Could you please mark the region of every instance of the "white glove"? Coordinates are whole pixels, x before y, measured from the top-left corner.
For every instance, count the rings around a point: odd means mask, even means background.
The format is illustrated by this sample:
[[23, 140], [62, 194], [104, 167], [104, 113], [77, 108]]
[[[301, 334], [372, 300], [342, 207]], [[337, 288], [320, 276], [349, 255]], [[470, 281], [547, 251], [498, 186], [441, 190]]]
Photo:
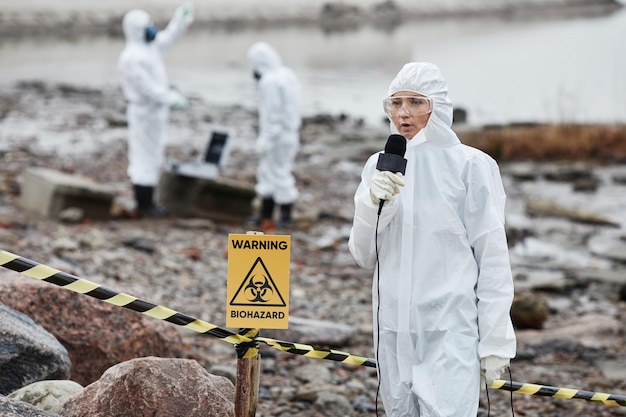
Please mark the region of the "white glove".
[[183, 25], [188, 26], [193, 22], [194, 18], [194, 8], [192, 3], [191, 4], [190, 0], [177, 8], [175, 12], [175, 16]]
[[256, 146], [256, 151], [258, 155], [260, 158], [264, 158], [268, 155], [271, 150], [271, 145], [270, 141], [264, 138], [260, 137], [257, 139]]
[[170, 106], [173, 110], [183, 111], [187, 109], [189, 105], [188, 100], [177, 91], [172, 89], [169, 94], [169, 98]]
[[404, 185], [403, 175], [400, 173], [393, 173], [389, 171], [377, 171], [372, 180], [370, 186], [370, 198], [375, 205], [379, 205], [381, 200], [391, 202], [400, 191], [400, 187]]
[[481, 359], [481, 382], [480, 380], [481, 389], [485, 389], [485, 385], [490, 386], [496, 379], [500, 379], [502, 372], [509, 366], [510, 362], [510, 358], [503, 358], [496, 356], [489, 356]]

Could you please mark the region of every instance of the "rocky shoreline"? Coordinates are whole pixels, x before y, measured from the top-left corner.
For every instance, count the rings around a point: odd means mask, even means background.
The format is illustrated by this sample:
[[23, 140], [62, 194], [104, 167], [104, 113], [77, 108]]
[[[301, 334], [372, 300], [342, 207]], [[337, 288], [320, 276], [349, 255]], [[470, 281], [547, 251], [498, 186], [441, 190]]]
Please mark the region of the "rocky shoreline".
[[[90, 177], [115, 189], [122, 205], [129, 202], [131, 194], [125, 173], [126, 150], [124, 104], [118, 90], [95, 90], [38, 82], [18, 84], [0, 94], [0, 240], [2, 249], [218, 325], [224, 324], [227, 233], [246, 233], [245, 224], [221, 224], [199, 219], [113, 219], [101, 222], [66, 223], [36, 217], [19, 209], [17, 202], [22, 172], [29, 166], [43, 166]], [[518, 328], [518, 356], [512, 363], [512, 380], [624, 395], [626, 341], [622, 324], [626, 316], [626, 269], [625, 166], [616, 164], [508, 161], [500, 163], [508, 196], [507, 226], [518, 301], [544, 308], [528, 329]], [[348, 252], [347, 242], [353, 210], [352, 195], [358, 183], [361, 168], [368, 155], [382, 148], [388, 133], [385, 126], [367, 127], [347, 117], [320, 115], [305, 120], [296, 175], [302, 194], [294, 212], [301, 226], [288, 232], [292, 235], [291, 298], [290, 315], [295, 318], [343, 325], [352, 330], [339, 339], [294, 327], [286, 332], [263, 332], [266, 336], [299, 343], [323, 345], [365, 357], [373, 357], [370, 295], [371, 271], [359, 269]], [[373, 369], [298, 356], [262, 347], [262, 369], [258, 416], [372, 416], [377, 381]], [[206, 132], [215, 124], [233, 126], [236, 132], [230, 159], [222, 174], [231, 179], [252, 185], [257, 162], [253, 148], [256, 114], [238, 107], [221, 107], [193, 98], [188, 112], [172, 114], [168, 158], [193, 159], [205, 144], [197, 140], [197, 132]], [[623, 416], [623, 409], [589, 402], [514, 394], [515, 415], [570, 416], [574, 415]], [[189, 357], [211, 372], [232, 373], [236, 358], [232, 347], [219, 340], [185, 332], [181, 332]], [[491, 415], [507, 415], [510, 409], [508, 392], [489, 390]], [[317, 400], [328, 392], [342, 396], [341, 404], [351, 403], [350, 414], [333, 414], [332, 407], [320, 407]], [[582, 178], [593, 178], [595, 186], [580, 189], [574, 186]], [[487, 400], [483, 394], [479, 416], [487, 416]], [[306, 383], [319, 378], [324, 384]]]

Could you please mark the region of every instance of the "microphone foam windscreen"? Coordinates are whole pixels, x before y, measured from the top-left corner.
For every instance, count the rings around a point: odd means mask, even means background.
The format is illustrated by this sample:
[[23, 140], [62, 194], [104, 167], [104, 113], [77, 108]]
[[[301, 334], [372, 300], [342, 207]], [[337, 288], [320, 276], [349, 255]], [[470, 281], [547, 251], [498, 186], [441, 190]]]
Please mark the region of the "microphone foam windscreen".
[[389, 136], [389, 137], [385, 147], [385, 153], [398, 155], [403, 157], [406, 151], [406, 139], [402, 136], [398, 134], [393, 134]]

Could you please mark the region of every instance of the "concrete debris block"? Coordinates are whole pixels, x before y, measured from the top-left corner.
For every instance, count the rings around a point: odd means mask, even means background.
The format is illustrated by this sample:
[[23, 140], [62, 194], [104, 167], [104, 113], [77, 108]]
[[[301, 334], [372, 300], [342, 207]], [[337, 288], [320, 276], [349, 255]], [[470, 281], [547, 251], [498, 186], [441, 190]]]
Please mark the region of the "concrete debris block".
[[126, 361], [108, 369], [99, 380], [88, 386], [79, 394], [69, 399], [64, 405], [60, 414], [66, 417], [113, 417], [118, 416], [149, 417], [169, 417], [173, 416], [196, 417], [232, 417], [234, 412], [235, 387], [231, 381], [227, 378], [210, 374], [194, 360], [184, 359], [170, 359], [151, 357], [145, 357]]
[[114, 193], [106, 187], [87, 178], [41, 167], [28, 168], [23, 174], [22, 185], [19, 201], [19, 206], [28, 211], [45, 217], [56, 218], [65, 210], [69, 208], [81, 208], [85, 217], [92, 219], [105, 219], [111, 217], [111, 209], [114, 197]]
[[241, 222], [252, 215], [252, 203], [256, 195], [253, 186], [244, 185], [225, 179], [209, 179], [184, 175], [171, 171], [166, 171], [162, 174], [158, 192], [160, 203], [167, 208], [171, 215], [192, 218], [203, 218], [221, 222]]

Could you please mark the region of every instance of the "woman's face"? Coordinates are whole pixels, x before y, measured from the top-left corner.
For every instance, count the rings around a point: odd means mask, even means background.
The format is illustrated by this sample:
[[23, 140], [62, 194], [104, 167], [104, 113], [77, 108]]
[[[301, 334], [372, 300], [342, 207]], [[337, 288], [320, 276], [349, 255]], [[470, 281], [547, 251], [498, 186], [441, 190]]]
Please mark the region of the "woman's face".
[[[399, 133], [406, 138], [411, 139], [421, 130], [426, 126], [432, 111], [432, 100], [422, 95], [413, 92], [403, 91], [399, 91], [391, 96], [392, 101], [391, 105], [394, 110], [387, 112]], [[419, 110], [426, 105], [431, 105], [427, 113], [424, 113], [425, 110]], [[424, 104], [421, 100], [429, 100], [430, 103]]]

